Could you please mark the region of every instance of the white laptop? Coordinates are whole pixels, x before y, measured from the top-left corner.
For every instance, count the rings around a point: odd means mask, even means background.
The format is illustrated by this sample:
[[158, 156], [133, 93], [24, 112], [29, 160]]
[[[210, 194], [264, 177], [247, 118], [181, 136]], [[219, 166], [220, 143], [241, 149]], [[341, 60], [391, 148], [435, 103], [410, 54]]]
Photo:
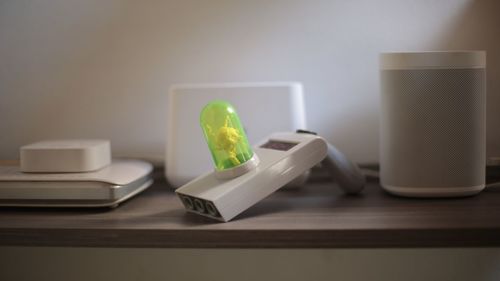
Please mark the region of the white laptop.
[[168, 182], [175, 188], [179, 187], [199, 176], [214, 169], [212, 159], [199, 124], [199, 116], [202, 109], [209, 101], [216, 99], [226, 100], [234, 106], [239, 116], [247, 134], [250, 143], [254, 144], [271, 134], [280, 131], [294, 131], [298, 129], [306, 129], [305, 110], [302, 84], [295, 82], [273, 82], [269, 83], [232, 83], [210, 84], [193, 84], [173, 85], [169, 92], [165, 172]]

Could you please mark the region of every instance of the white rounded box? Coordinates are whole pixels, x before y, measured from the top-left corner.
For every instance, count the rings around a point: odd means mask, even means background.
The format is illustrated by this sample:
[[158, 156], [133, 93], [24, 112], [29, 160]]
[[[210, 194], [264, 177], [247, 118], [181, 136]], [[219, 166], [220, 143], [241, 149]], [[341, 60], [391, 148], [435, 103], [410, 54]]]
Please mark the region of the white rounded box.
[[414, 197], [448, 197], [472, 195], [481, 191], [485, 186], [486, 147], [486, 54], [482, 51], [461, 51], [457, 52], [391, 53], [380, 54], [381, 102], [380, 144], [380, 181], [383, 188], [393, 194]]
[[83, 140], [52, 140], [42, 141], [23, 146], [20, 148], [20, 168], [22, 172], [47, 172], [51, 173], [58, 172], [88, 172], [97, 170], [109, 165], [111, 161], [110, 143], [108, 140], [87, 139]]

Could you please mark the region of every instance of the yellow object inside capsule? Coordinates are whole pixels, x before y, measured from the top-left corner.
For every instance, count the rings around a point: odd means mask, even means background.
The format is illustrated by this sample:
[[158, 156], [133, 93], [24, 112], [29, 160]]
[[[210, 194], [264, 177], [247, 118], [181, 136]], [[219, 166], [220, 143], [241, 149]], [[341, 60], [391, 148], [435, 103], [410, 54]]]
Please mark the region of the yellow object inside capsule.
[[236, 167], [246, 162], [252, 158], [254, 153], [249, 144], [245, 133], [238, 116], [233, 106], [225, 101], [216, 100], [211, 102], [204, 107], [200, 116], [200, 124], [203, 130], [205, 138], [209, 147], [216, 169], [220, 171]]

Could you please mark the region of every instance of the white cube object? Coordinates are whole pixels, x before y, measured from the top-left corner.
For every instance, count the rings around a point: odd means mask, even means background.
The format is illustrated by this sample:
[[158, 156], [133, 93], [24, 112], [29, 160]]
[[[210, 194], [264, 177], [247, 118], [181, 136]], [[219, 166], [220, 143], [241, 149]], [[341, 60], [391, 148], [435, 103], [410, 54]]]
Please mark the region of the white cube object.
[[21, 147], [20, 152], [20, 167], [22, 172], [86, 172], [98, 170], [110, 164], [111, 162], [110, 142], [107, 140], [49, 140], [34, 143]]

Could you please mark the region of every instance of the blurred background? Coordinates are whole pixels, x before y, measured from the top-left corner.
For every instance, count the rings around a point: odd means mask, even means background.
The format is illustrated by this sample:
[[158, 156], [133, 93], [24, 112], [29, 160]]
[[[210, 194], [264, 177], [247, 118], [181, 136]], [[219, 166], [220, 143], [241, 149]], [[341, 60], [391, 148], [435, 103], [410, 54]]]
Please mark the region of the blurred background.
[[[319, 132], [356, 162], [378, 162], [378, 126], [379, 106], [378, 53], [392, 51], [487, 50], [488, 114], [488, 156], [500, 155], [500, 1], [492, 0], [301, 0], [208, 1], [62, 0], [13, 1], [0, 0], [0, 159], [17, 159], [20, 145], [47, 138], [107, 138], [111, 140], [114, 155], [146, 158], [159, 163], [163, 160], [166, 141], [167, 91], [172, 83], [246, 82], [263, 81], [299, 81], [304, 84], [308, 128]], [[103, 249], [3, 247], [0, 251], [0, 280], [190, 280], [211, 277], [215, 280], [246, 280], [286, 278], [290, 280], [396, 280], [499, 280], [499, 249], [353, 249], [277, 250]]]
[[20, 145], [47, 138], [106, 138], [111, 140], [114, 155], [146, 158], [158, 162], [163, 161], [166, 140], [167, 92], [172, 83], [243, 82], [266, 81], [299, 81], [304, 84], [308, 128], [320, 133], [357, 162], [378, 162], [378, 124], [379, 106], [378, 53], [390, 51], [470, 50], [486, 50], [488, 74], [488, 156], [500, 155], [500, 16], [500, 1], [446, 0], [362, 0], [352, 1], [330, 0], [195, 1], [191, 0], [167, 1], [113, 1], [42, 0], [38, 1], [0, 1], [0, 159], [16, 159]]

